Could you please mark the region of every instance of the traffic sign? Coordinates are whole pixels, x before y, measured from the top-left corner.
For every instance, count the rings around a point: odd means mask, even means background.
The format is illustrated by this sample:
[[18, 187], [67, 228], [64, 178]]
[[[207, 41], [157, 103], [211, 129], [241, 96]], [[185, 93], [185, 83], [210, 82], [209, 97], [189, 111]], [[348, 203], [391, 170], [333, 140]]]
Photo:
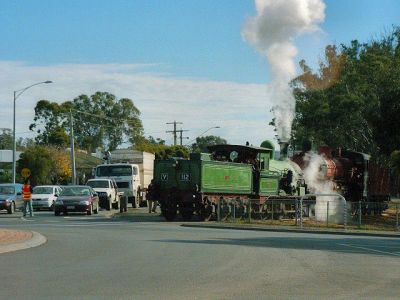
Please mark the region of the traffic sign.
[[22, 177], [27, 178], [31, 175], [31, 173], [30, 169], [26, 168], [23, 168], [21, 171], [21, 173]]

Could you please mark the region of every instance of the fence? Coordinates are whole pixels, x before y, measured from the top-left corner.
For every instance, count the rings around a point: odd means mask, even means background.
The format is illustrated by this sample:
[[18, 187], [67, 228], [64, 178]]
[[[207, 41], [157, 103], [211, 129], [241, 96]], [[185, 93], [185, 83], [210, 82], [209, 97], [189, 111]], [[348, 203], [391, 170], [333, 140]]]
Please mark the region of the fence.
[[[218, 222], [248, 223], [255, 224], [296, 226], [300, 228], [307, 227], [318, 227], [344, 229], [385, 230], [400, 230], [399, 226], [400, 212], [400, 203], [370, 202], [347, 202], [341, 195], [335, 194], [319, 194], [317, 195], [307, 195], [306, 197], [297, 199], [270, 199], [262, 203], [258, 200], [241, 201], [240, 199], [222, 199], [215, 209], [216, 217]], [[314, 196], [314, 200], [309, 198]]]

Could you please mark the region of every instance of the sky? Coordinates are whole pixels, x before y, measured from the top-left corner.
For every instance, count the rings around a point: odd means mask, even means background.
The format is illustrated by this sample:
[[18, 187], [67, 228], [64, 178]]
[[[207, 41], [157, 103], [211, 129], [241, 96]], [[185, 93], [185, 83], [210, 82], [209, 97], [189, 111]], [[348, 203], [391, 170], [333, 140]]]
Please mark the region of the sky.
[[[186, 130], [184, 144], [190, 142], [202, 133], [220, 136], [230, 143], [259, 145], [265, 139], [273, 140], [275, 135], [272, 127], [268, 125], [273, 116], [270, 110], [274, 104], [271, 86], [273, 79], [270, 62], [244, 36], [243, 31], [246, 21], [256, 15], [256, 3], [251, 0], [116, 0], [110, 1], [96, 0], [71, 0], [67, 1], [47, 0], [0, 0], [0, 128], [12, 128], [13, 114], [13, 92], [38, 82], [50, 80], [55, 83], [35, 86], [21, 94], [16, 103], [16, 137], [35, 137], [28, 127], [33, 121], [35, 104], [42, 99], [59, 102], [70, 100], [82, 94], [90, 95], [98, 91], [111, 92], [119, 98], [130, 98], [141, 112], [145, 135], [165, 139], [168, 145], [173, 143], [172, 135], [165, 132], [172, 129], [172, 125], [165, 124], [175, 120], [184, 123], [177, 128]], [[325, 46], [329, 44], [349, 44], [352, 39], [367, 42], [390, 30], [393, 25], [400, 25], [400, 0], [311, 0], [325, 3], [324, 19], [314, 31], [296, 36], [293, 40], [298, 52], [294, 58], [296, 65], [302, 58], [315, 68], [323, 55]]]

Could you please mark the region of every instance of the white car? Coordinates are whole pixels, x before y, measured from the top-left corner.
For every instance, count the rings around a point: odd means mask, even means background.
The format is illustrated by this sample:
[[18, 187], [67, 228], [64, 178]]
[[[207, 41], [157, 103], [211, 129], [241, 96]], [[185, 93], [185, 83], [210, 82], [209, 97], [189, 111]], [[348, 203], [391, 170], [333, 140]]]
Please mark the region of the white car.
[[109, 210], [113, 209], [118, 209], [119, 203], [119, 196], [118, 189], [117, 185], [113, 179], [99, 178], [93, 179], [88, 180], [86, 184], [94, 189], [98, 195], [99, 199], [100, 207]]
[[46, 186], [42, 185], [44, 186], [37, 186], [33, 188], [32, 199], [32, 204], [34, 209], [37, 210], [43, 209], [52, 210], [54, 209], [54, 204], [61, 192], [61, 187], [57, 186], [46, 185]]

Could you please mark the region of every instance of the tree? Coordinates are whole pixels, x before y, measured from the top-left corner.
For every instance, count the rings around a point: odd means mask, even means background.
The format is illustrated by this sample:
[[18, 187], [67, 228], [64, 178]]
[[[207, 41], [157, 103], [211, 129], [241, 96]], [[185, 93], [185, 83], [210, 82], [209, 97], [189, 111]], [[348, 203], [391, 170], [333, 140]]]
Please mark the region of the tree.
[[64, 150], [60, 150], [53, 147], [49, 147], [41, 145], [36, 145], [27, 149], [22, 153], [20, 158], [17, 163], [17, 171], [19, 175], [23, 168], [27, 168], [31, 170], [30, 180], [32, 185], [53, 184], [65, 184], [70, 180], [72, 173], [69, 155]]
[[97, 92], [91, 96], [81, 95], [69, 101], [60, 104], [43, 100], [39, 101], [35, 108], [35, 113], [34, 122], [30, 125], [30, 129], [38, 133], [37, 140], [39, 144], [50, 144], [60, 146], [65, 146], [69, 141], [68, 134], [70, 131], [70, 114], [72, 114], [74, 121], [74, 135], [76, 144], [79, 148], [93, 151], [99, 147], [113, 150], [127, 139], [134, 145], [140, 142], [143, 137], [143, 127], [140, 118], [140, 112], [135, 106], [132, 100], [127, 98], [118, 99], [112, 94], [105, 92]]
[[207, 147], [213, 145], [223, 144], [227, 144], [226, 140], [218, 136], [217, 136], [209, 135], [211, 136], [198, 137], [196, 138], [196, 142], [191, 145], [192, 152], [196, 152], [201, 153], [199, 152], [207, 153], [209, 152]]
[[12, 149], [13, 147], [13, 141], [12, 130], [7, 128], [0, 128], [0, 150], [7, 149]]
[[156, 159], [168, 159], [174, 157], [189, 158], [189, 150], [187, 147], [178, 145], [174, 146], [169, 146], [164, 144], [150, 143], [146, 141], [145, 141], [135, 147], [136, 150], [143, 151], [156, 154], [155, 155]]
[[51, 180], [53, 184], [65, 184], [70, 181], [72, 177], [71, 160], [69, 153], [63, 150], [52, 147], [49, 150], [52, 156], [52, 165]]
[[37, 143], [42, 145], [47, 144], [58, 146], [62, 146], [65, 144], [65, 140], [61, 140], [60, 136], [67, 136], [66, 129], [69, 123], [67, 117], [67, 110], [70, 106], [69, 103], [65, 104], [59, 104], [55, 102], [51, 102], [47, 100], [41, 100], [36, 103], [34, 121], [29, 127], [30, 130], [34, 131], [38, 134], [35, 139]]
[[16, 140], [16, 147], [17, 151], [24, 151], [29, 148], [34, 146], [36, 144], [34, 139], [30, 138], [23, 138], [21, 137]]
[[147, 142], [151, 144], [165, 145], [165, 140], [164, 140], [160, 138], [154, 138], [153, 136], [149, 136], [147, 139]]
[[400, 27], [395, 27], [393, 31], [379, 40], [375, 40], [369, 43], [362, 44], [354, 40], [349, 46], [341, 45], [340, 53], [335, 46], [327, 46], [325, 54], [325, 61], [320, 64], [318, 73], [313, 73], [303, 60], [300, 64], [304, 72], [292, 82], [296, 101], [296, 116], [293, 126], [295, 139], [300, 145], [306, 139], [312, 138], [317, 144], [326, 144], [332, 147], [340, 146], [367, 153], [371, 153], [375, 159], [386, 161], [394, 149], [400, 149], [400, 135], [397, 129], [400, 125], [399, 113], [400, 85]]

